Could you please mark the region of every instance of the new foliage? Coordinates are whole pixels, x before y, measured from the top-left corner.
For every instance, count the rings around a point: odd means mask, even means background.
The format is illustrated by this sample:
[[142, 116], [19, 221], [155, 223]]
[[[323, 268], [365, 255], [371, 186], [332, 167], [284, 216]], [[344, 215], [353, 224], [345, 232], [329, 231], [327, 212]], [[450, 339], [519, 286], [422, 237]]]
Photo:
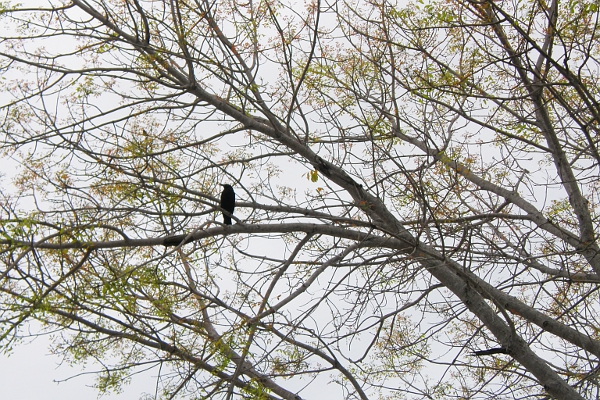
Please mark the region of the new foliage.
[[[0, 345], [7, 350], [27, 336], [50, 334], [50, 348], [71, 365], [99, 361], [98, 391], [119, 390], [137, 372], [152, 369], [153, 387], [166, 398], [225, 398], [290, 399], [311, 398], [553, 398], [566, 399], [599, 398], [598, 364], [600, 359], [600, 260], [598, 238], [600, 216], [600, 49], [597, 1], [418, 1], [402, 6], [397, 1], [203, 1], [74, 0], [37, 6], [2, 3], [0, 54], [0, 125], [3, 174], [0, 197]], [[215, 183], [227, 177], [243, 195], [244, 224], [229, 227], [215, 224]], [[225, 184], [219, 203], [224, 224], [230, 226], [236, 203], [233, 188]]]

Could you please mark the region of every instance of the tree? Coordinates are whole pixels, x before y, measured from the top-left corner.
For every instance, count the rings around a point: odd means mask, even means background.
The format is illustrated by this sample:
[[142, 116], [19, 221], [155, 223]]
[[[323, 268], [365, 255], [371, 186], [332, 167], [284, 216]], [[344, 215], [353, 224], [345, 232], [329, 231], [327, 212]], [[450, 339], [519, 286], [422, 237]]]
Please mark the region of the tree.
[[[24, 336], [27, 321], [41, 321], [40, 333], [53, 332], [53, 348], [72, 363], [96, 358], [107, 367], [97, 378], [99, 391], [116, 390], [141, 368], [156, 368], [164, 398], [301, 398], [334, 382], [339, 398], [547, 398], [574, 399], [598, 397], [600, 255], [597, 238], [599, 201], [598, 5], [594, 2], [421, 1], [404, 5], [386, 1], [307, 2], [301, 9], [295, 2], [74, 0], [42, 6], [2, 5], [2, 20], [8, 33], [2, 40], [2, 150], [16, 171], [5, 179], [2, 194], [2, 345], [7, 349]], [[226, 228], [216, 223], [221, 181], [235, 183], [237, 224]]]

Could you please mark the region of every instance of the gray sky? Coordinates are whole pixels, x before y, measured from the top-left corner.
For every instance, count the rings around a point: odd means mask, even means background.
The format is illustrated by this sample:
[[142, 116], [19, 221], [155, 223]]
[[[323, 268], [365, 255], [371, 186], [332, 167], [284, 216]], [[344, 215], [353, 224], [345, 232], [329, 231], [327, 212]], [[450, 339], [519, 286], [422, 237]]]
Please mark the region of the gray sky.
[[[81, 372], [81, 366], [70, 367], [64, 364], [59, 366], [60, 358], [49, 353], [48, 348], [49, 343], [46, 337], [40, 337], [30, 343], [16, 346], [11, 356], [0, 355], [0, 386], [2, 390], [2, 400], [36, 400], [95, 399], [99, 396], [97, 390], [93, 388], [94, 377], [90, 375], [78, 376], [60, 383], [56, 382], [76, 375]], [[126, 386], [123, 393], [104, 396], [101, 400], [126, 399], [139, 399], [143, 392], [154, 394], [155, 382], [153, 378], [154, 371], [134, 377], [131, 385]]]

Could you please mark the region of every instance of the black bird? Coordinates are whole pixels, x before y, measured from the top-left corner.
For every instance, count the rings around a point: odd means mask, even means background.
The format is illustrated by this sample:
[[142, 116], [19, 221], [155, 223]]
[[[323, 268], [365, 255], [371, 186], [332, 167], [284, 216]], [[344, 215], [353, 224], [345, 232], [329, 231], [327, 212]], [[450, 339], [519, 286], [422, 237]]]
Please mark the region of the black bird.
[[[232, 186], [228, 184], [221, 184], [224, 188], [221, 195], [220, 203], [220, 207], [224, 210], [228, 212], [229, 214], [233, 214], [235, 206], [235, 193]], [[224, 225], [231, 225], [232, 221], [231, 216], [223, 212]]]

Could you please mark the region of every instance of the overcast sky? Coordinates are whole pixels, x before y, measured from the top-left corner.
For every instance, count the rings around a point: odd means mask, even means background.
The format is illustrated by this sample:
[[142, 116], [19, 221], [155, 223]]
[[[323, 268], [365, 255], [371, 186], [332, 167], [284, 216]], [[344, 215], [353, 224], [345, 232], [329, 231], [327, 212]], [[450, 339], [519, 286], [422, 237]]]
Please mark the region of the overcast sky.
[[[49, 354], [47, 337], [41, 337], [30, 343], [17, 346], [10, 357], [0, 354], [0, 386], [3, 400], [36, 400], [95, 399], [99, 396], [97, 390], [93, 388], [94, 378], [90, 375], [79, 376], [64, 382], [57, 383], [56, 381], [77, 375], [81, 370], [81, 366], [71, 367], [63, 364], [59, 367], [60, 357]], [[156, 371], [134, 377], [131, 385], [126, 386], [123, 393], [103, 396], [102, 400], [140, 399], [142, 392], [154, 394]]]

